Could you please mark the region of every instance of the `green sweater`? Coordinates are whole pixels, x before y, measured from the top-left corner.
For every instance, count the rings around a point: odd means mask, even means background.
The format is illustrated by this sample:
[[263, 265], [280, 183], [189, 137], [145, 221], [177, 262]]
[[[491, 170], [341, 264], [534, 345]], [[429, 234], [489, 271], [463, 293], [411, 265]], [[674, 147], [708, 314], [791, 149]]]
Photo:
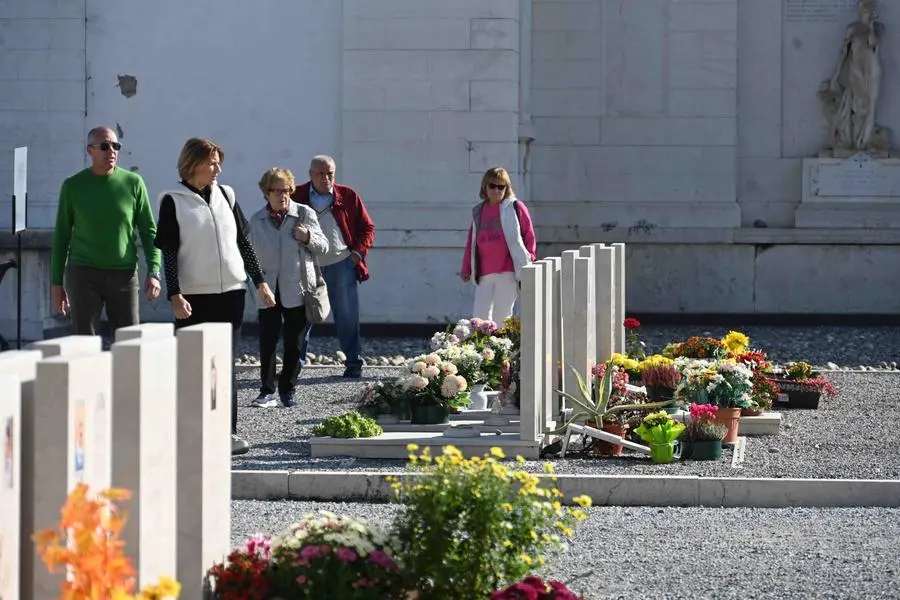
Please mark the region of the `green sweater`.
[[137, 267], [137, 250], [134, 234], [135, 229], [139, 231], [149, 272], [159, 272], [161, 259], [160, 251], [154, 246], [156, 226], [145, 183], [137, 173], [117, 167], [109, 176], [100, 176], [86, 169], [66, 179], [61, 186], [51, 259], [52, 285], [62, 285], [66, 263], [73, 265], [115, 270], [131, 270]]

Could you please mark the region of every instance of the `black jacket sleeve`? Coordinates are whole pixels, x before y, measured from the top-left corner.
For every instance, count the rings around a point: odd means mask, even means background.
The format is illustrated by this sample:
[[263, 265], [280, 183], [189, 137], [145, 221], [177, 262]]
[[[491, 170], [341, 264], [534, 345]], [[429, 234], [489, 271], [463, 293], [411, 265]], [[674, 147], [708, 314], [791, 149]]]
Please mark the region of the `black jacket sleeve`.
[[180, 230], [176, 215], [174, 201], [170, 195], [165, 195], [162, 199], [160, 205], [160, 212], [157, 227], [157, 235], [153, 244], [162, 251], [164, 273], [168, 299], [180, 293], [180, 288], [178, 272], [178, 251], [180, 244]]

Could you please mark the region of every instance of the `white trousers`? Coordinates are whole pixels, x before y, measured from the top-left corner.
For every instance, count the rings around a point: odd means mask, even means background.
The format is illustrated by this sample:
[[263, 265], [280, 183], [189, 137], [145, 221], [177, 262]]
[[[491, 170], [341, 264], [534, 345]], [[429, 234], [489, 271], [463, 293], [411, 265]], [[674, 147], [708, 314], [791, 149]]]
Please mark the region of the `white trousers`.
[[501, 326], [505, 318], [513, 315], [514, 306], [518, 296], [518, 285], [513, 272], [505, 272], [481, 276], [476, 288], [473, 312], [472, 317], [493, 321]]

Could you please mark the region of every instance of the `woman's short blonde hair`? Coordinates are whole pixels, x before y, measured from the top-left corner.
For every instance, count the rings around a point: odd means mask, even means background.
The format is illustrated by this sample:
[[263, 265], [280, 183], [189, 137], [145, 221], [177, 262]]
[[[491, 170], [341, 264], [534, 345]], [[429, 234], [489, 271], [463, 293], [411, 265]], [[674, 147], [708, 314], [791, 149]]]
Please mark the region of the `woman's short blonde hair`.
[[295, 179], [293, 173], [288, 169], [277, 167], [268, 170], [263, 174], [258, 184], [259, 188], [265, 196], [276, 181], [282, 181], [288, 184], [288, 187], [293, 188], [295, 187]]
[[181, 151], [178, 161], [178, 172], [182, 180], [189, 180], [193, 175], [199, 165], [210, 159], [216, 154], [220, 163], [224, 162], [224, 152], [219, 146], [210, 140], [199, 138], [191, 138], [184, 145]]
[[503, 183], [507, 186], [505, 191], [504, 200], [514, 195], [509, 174], [505, 168], [501, 167], [492, 167], [486, 171], [482, 179], [479, 196], [483, 200], [488, 200], [487, 189], [488, 184], [497, 181]]

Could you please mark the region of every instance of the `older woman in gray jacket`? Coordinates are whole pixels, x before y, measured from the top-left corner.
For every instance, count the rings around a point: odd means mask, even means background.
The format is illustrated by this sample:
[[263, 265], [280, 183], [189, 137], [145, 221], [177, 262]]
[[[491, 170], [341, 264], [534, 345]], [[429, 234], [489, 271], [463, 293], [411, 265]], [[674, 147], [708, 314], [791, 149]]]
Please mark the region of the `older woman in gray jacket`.
[[[273, 308], [259, 307], [259, 342], [261, 369], [261, 384], [259, 396], [252, 402], [253, 406], [262, 407], [293, 406], [297, 403], [293, 397], [300, 370], [299, 358], [301, 341], [307, 325], [303, 301], [305, 292], [314, 290], [316, 281], [315, 258], [327, 252], [328, 244], [313, 210], [291, 200], [290, 195], [295, 189], [294, 175], [288, 169], [274, 168], [263, 173], [259, 186], [267, 201], [266, 205], [251, 217], [249, 225], [249, 237], [255, 251], [266, 282], [274, 292], [276, 303]], [[282, 369], [276, 385], [276, 350], [279, 337], [283, 337], [284, 349]]]

